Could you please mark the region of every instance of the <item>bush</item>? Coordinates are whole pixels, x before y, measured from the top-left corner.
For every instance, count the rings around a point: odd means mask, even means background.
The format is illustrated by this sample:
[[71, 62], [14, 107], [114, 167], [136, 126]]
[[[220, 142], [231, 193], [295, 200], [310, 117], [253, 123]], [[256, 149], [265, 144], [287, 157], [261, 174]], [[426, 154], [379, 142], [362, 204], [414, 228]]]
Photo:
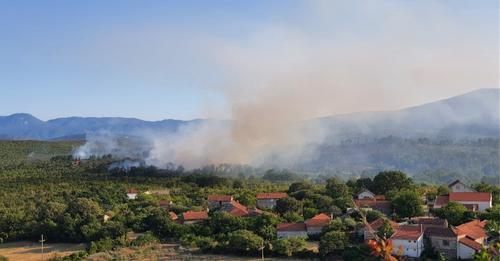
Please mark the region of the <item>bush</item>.
[[152, 233], [148, 232], [142, 235], [141, 235], [131, 242], [131, 245], [136, 246], [141, 246], [153, 244], [158, 243], [159, 241]]
[[306, 248], [306, 242], [304, 238], [294, 237], [290, 238], [280, 239], [274, 241], [273, 244], [273, 251], [278, 254], [283, 255], [285, 255], [289, 257], [293, 255], [295, 253], [304, 251]]
[[345, 232], [339, 231], [331, 231], [326, 233], [321, 237], [319, 245], [319, 251], [322, 256], [327, 256], [344, 249], [346, 248], [348, 242], [348, 238]]

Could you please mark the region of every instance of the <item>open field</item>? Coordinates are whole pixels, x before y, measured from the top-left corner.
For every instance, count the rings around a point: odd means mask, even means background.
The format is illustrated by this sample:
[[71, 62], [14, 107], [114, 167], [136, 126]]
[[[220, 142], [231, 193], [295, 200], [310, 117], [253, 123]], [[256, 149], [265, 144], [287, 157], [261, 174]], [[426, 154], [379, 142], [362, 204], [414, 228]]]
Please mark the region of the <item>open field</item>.
[[[14, 242], [10, 243], [0, 244], [0, 255], [7, 257], [11, 261], [21, 260], [26, 261], [37, 261], [42, 260], [41, 245], [38, 243], [26, 241], [19, 242]], [[53, 257], [70, 255], [72, 253], [80, 251], [85, 249], [85, 245], [83, 244], [52, 243], [48, 243], [44, 245], [44, 250], [43, 261]]]

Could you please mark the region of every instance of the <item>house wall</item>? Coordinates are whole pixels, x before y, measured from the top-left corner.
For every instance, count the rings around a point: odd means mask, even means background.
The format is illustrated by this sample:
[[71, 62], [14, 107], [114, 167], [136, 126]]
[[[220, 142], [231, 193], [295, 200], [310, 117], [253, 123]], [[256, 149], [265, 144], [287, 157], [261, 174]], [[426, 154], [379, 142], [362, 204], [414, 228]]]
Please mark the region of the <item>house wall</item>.
[[308, 226], [307, 229], [307, 234], [310, 235], [316, 235], [321, 233], [323, 228], [324, 227], [314, 227]]
[[[443, 253], [448, 259], [454, 259], [457, 257], [458, 239], [457, 237], [446, 237], [432, 236], [430, 238], [432, 246], [438, 251]], [[445, 245], [444, 241], [448, 241], [448, 245]]]
[[358, 199], [374, 198], [374, 194], [366, 191], [361, 192], [363, 193], [358, 194]]
[[127, 195], [128, 199], [132, 200], [137, 198], [137, 193], [127, 193]]
[[278, 231], [277, 233], [277, 237], [280, 238], [300, 237], [306, 237], [307, 239], [307, 231]]
[[463, 204], [477, 204], [478, 206], [478, 211], [483, 211], [487, 209], [492, 207], [491, 203], [491, 199], [489, 202], [479, 201], [455, 201]]
[[210, 208], [216, 208], [221, 207], [225, 205], [229, 205], [231, 203], [228, 201], [209, 201], [209, 204]]
[[403, 253], [402, 255], [409, 257], [419, 257], [423, 249], [423, 236], [422, 236], [417, 240], [412, 240], [394, 239], [392, 240], [393, 244], [393, 249], [392, 253], [395, 255], [399, 254], [398, 252], [400, 251], [400, 247], [402, 247]]
[[267, 208], [271, 209], [275, 207], [277, 199], [258, 199], [257, 202], [257, 207], [262, 208]]
[[194, 224], [202, 222], [202, 220], [191, 220], [189, 221], [184, 221], [183, 224], [187, 225]]
[[475, 250], [461, 243], [459, 243], [458, 248], [458, 258], [463, 259], [473, 259], [474, 253], [475, 255]]
[[460, 183], [455, 184], [449, 188], [453, 192], [475, 192], [475, 191], [466, 185], [462, 183], [458, 182]]

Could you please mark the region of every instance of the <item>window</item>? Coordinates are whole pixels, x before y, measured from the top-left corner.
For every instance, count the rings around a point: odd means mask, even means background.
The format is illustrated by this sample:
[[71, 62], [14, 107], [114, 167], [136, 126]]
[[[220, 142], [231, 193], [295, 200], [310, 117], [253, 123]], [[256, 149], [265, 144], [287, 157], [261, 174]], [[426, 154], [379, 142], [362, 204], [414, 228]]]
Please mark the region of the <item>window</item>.
[[447, 240], [442, 240], [442, 245], [445, 246], [449, 246], [449, 241]]

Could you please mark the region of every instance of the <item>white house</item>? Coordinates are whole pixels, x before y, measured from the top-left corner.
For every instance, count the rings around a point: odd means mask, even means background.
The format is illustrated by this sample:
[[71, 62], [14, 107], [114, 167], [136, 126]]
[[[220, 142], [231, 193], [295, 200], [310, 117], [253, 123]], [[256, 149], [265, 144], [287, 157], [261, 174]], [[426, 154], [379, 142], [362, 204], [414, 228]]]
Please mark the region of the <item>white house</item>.
[[321, 233], [324, 227], [328, 226], [330, 222], [332, 219], [332, 217], [323, 213], [321, 213], [309, 219], [304, 222], [306, 226], [307, 234], [310, 235], [317, 235]]
[[277, 237], [280, 238], [301, 237], [307, 238], [308, 234], [307, 233], [306, 224], [301, 222], [302, 223], [282, 223], [277, 225]]
[[134, 189], [131, 189], [127, 190], [127, 197], [129, 200], [133, 200], [137, 198], [138, 191]]
[[455, 180], [455, 181], [449, 184], [448, 186], [452, 193], [453, 192], [476, 192], [475, 190], [468, 186], [464, 183], [459, 180]]
[[266, 208], [271, 209], [275, 207], [276, 206], [276, 202], [280, 199], [288, 197], [287, 193], [275, 192], [273, 193], [259, 193], [256, 195], [257, 203], [257, 207], [262, 208]]
[[393, 234], [391, 238], [393, 245], [393, 254], [396, 255], [400, 254], [404, 256], [411, 257], [419, 257], [424, 248], [423, 239], [423, 231], [422, 226], [403, 225]]
[[470, 210], [475, 211], [483, 211], [487, 209], [492, 207], [492, 197], [491, 193], [485, 192], [453, 192], [448, 195], [444, 196], [438, 196], [434, 204], [434, 208], [440, 208], [450, 201], [457, 202], [462, 204]]
[[476, 253], [481, 250], [482, 246], [481, 244], [468, 237], [464, 237], [459, 240], [457, 254], [459, 259], [473, 259], [473, 258], [475, 254]]

